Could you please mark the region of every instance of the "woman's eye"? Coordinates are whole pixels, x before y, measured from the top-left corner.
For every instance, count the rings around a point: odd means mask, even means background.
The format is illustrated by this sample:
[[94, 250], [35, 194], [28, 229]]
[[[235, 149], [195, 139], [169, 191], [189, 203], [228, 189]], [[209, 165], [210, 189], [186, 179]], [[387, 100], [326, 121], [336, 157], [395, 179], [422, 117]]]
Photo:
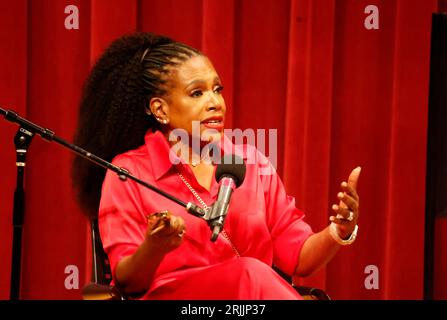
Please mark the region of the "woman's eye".
[[217, 93], [221, 93], [224, 88], [223, 86], [217, 86], [214, 91]]
[[193, 97], [200, 97], [202, 95], [202, 91], [200, 90], [196, 90], [192, 92], [191, 95]]

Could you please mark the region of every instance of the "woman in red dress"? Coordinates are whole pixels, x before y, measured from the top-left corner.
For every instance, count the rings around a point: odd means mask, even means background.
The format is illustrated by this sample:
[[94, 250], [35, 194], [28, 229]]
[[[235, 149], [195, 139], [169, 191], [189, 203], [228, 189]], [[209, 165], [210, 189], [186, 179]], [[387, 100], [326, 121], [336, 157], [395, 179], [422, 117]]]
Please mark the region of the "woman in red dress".
[[[198, 50], [165, 37], [146, 33], [137, 33], [117, 39], [103, 54], [94, 67], [85, 86], [75, 143], [120, 167], [124, 167], [137, 177], [187, 202], [193, 202], [206, 209], [216, 201], [219, 186], [214, 178], [216, 163], [203, 158], [203, 149], [211, 143], [223, 154], [228, 150], [242, 158], [246, 164], [246, 174], [243, 184], [234, 191], [224, 227], [216, 241], [210, 241], [211, 230], [206, 221], [189, 214], [181, 207], [174, 203], [132, 181], [121, 181], [115, 173], [94, 166], [82, 159], [76, 158], [72, 175], [79, 192], [79, 200], [86, 212], [98, 216], [101, 238], [110, 261], [113, 280], [125, 293], [145, 299], [301, 299], [295, 290], [272, 269], [273, 265], [288, 275], [308, 276], [327, 263], [342, 245], [353, 243], [356, 235], [359, 210], [359, 197], [355, 191], [361, 168], [354, 169], [346, 182], [342, 182], [338, 205], [333, 205], [334, 215], [330, 217], [331, 225], [316, 234], [304, 220], [304, 213], [295, 207], [294, 198], [288, 196], [279, 177], [267, 158], [251, 145], [235, 145], [223, 134], [226, 108], [220, 79], [210, 60]], [[171, 138], [178, 132], [186, 133], [186, 141]], [[199, 139], [198, 147], [194, 147], [193, 139]]]

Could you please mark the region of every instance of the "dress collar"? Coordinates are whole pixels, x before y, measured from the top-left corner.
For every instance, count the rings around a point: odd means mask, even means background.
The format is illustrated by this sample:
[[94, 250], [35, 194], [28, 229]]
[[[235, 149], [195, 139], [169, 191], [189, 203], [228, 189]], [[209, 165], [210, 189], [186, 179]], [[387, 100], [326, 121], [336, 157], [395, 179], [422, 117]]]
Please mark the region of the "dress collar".
[[[173, 163], [186, 164], [184, 160], [176, 155], [171, 149], [169, 143], [161, 131], [156, 131], [148, 130], [145, 136], [145, 142], [152, 166], [153, 173], [156, 180], [158, 180], [163, 176], [176, 164]], [[245, 160], [247, 159], [246, 148], [240, 145], [234, 145], [230, 139], [224, 134], [218, 145], [221, 150], [224, 154], [234, 153]]]

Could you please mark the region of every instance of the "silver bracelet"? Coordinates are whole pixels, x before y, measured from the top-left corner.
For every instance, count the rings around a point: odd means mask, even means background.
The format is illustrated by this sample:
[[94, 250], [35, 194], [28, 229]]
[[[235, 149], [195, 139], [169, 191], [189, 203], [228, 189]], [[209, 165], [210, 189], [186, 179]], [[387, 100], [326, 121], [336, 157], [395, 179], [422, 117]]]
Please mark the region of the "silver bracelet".
[[329, 227], [329, 230], [332, 237], [335, 241], [341, 245], [349, 245], [353, 243], [356, 239], [358, 230], [358, 225], [356, 225], [354, 230], [351, 234], [349, 238], [345, 240], [340, 237], [338, 231], [337, 225], [336, 224], [332, 222]]

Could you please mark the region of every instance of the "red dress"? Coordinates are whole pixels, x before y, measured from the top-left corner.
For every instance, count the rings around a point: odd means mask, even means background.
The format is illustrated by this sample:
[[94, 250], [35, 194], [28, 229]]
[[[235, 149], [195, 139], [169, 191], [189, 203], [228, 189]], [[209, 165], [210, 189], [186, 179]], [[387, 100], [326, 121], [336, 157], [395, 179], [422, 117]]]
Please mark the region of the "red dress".
[[[147, 228], [146, 215], [161, 210], [168, 210], [184, 219], [187, 231], [180, 246], [166, 255], [157, 270], [153, 282], [143, 298], [148, 299], [301, 299], [294, 289], [270, 268], [273, 264], [287, 274], [292, 275], [299, 262], [299, 256], [303, 243], [313, 233], [309, 225], [303, 221], [304, 214], [296, 208], [294, 199], [286, 194], [282, 182], [266, 158], [252, 146], [236, 147], [225, 137], [221, 146], [226, 152], [233, 146], [233, 152], [243, 157], [247, 168], [244, 182], [233, 194], [224, 227], [231, 243], [221, 234], [215, 242], [210, 241], [211, 231], [206, 221], [189, 214], [179, 205], [130, 180], [122, 182], [113, 171], [108, 171], [103, 184], [99, 215], [100, 232], [104, 248], [109, 257], [113, 276], [117, 264], [120, 259], [135, 252], [144, 239]], [[178, 172], [182, 173], [206, 204], [211, 205], [217, 197], [218, 185], [214, 178], [209, 192], [198, 183], [189, 167], [182, 163], [175, 165], [170, 161], [169, 143], [161, 133], [148, 131], [145, 137], [145, 145], [117, 156], [113, 161], [115, 165], [126, 168], [135, 176], [187, 202], [199, 203], [196, 198], [180, 178]]]

